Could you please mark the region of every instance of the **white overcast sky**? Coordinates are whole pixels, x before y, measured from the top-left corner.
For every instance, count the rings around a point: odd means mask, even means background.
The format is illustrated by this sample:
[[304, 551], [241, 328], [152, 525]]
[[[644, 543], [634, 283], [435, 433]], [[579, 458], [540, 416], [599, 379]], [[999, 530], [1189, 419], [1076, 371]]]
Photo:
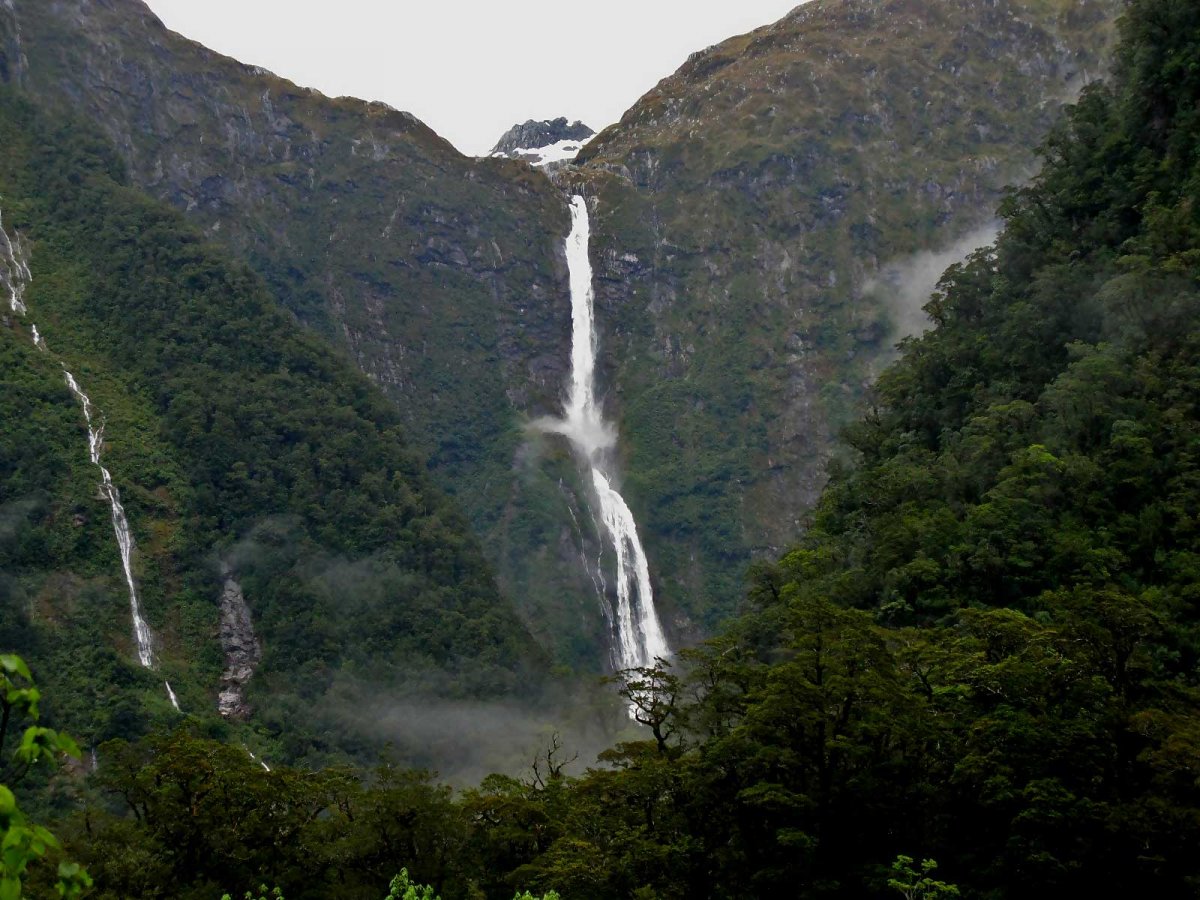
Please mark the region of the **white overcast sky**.
[[213, 49], [333, 96], [346, 95], [384, 102], [415, 114], [465, 153], [482, 154], [515, 122], [561, 116], [581, 119], [597, 130], [615, 121], [636, 99], [677, 68], [691, 52], [781, 18], [801, 0], [552, 0], [241, 0], [146, 0], [168, 27]]

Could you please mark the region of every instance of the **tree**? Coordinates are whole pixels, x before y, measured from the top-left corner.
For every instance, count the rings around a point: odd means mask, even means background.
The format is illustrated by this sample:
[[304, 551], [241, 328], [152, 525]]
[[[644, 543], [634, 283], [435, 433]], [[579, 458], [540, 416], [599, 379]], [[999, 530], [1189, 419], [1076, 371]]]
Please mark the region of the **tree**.
[[406, 868], [402, 868], [399, 874], [392, 879], [386, 900], [441, 900], [434, 893], [433, 887], [429, 885], [419, 885], [411, 882]]
[[[0, 783], [0, 900], [18, 900], [22, 895], [22, 882], [29, 865], [46, 856], [50, 851], [61, 849], [58, 840], [46, 828], [28, 822], [18, 806], [15, 795], [6, 785]], [[22, 716], [36, 723], [39, 717], [38, 703], [40, 696], [27, 665], [18, 655], [0, 654], [0, 755], [9, 731]], [[19, 781], [39, 762], [52, 762], [60, 755], [80, 756], [79, 748], [71, 738], [32, 723], [24, 731], [11, 760], [4, 762], [0, 773]], [[89, 875], [76, 864], [65, 861], [58, 866], [57, 893], [60, 898], [78, 898], [92, 883]]]
[[891, 866], [893, 876], [888, 881], [888, 886], [899, 892], [908, 900], [923, 900], [923, 898], [935, 898], [956, 897], [961, 895], [957, 886], [933, 879], [931, 875], [937, 868], [937, 862], [932, 859], [926, 859], [921, 862], [921, 871], [917, 872], [913, 867], [914, 858], [901, 854], [896, 857]]
[[629, 702], [632, 715], [635, 720], [652, 731], [659, 754], [667, 755], [669, 741], [678, 731], [677, 706], [681, 691], [681, 683], [679, 677], [669, 672], [670, 664], [659, 657], [653, 666], [625, 669], [611, 677], [619, 686], [618, 693]]

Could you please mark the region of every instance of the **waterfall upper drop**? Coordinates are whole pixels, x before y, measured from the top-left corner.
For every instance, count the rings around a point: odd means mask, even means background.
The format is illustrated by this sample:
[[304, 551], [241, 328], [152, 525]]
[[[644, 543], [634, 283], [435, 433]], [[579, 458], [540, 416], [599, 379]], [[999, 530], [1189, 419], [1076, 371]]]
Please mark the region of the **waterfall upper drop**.
[[9, 290], [9, 303], [11, 312], [23, 316], [28, 312], [23, 298], [27, 286], [33, 280], [28, 264], [28, 258], [18, 232], [14, 231], [13, 238], [9, 237], [0, 220], [0, 282]]
[[605, 611], [615, 632], [614, 661], [619, 669], [654, 665], [655, 658], [668, 656], [670, 652], [655, 609], [647, 559], [631, 511], [620, 493], [613, 486], [614, 474], [606, 457], [616, 442], [616, 428], [605, 420], [595, 394], [595, 368], [597, 345], [594, 312], [593, 278], [589, 254], [590, 224], [586, 202], [582, 196], [574, 195], [570, 207], [572, 227], [566, 241], [572, 311], [571, 381], [563, 419], [541, 422], [547, 430], [565, 435], [588, 467], [598, 516], [616, 553], [616, 609], [610, 609], [605, 599]]

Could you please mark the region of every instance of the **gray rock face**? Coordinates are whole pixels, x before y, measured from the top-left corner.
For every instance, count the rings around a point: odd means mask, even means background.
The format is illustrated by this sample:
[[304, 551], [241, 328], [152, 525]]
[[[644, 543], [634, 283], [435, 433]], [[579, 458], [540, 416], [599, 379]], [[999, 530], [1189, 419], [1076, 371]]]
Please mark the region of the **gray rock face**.
[[218, 711], [223, 717], [240, 720], [248, 719], [251, 710], [244, 696], [244, 690], [261, 659], [261, 647], [254, 632], [249, 609], [241, 587], [227, 566], [222, 567], [224, 581], [220, 602], [219, 637], [226, 664], [221, 680], [218, 698]]
[[577, 120], [569, 124], [565, 116], [552, 120], [528, 120], [522, 124], [515, 125], [506, 132], [492, 149], [491, 154], [514, 155], [516, 150], [545, 147], [566, 140], [583, 141], [595, 134], [594, 130]]

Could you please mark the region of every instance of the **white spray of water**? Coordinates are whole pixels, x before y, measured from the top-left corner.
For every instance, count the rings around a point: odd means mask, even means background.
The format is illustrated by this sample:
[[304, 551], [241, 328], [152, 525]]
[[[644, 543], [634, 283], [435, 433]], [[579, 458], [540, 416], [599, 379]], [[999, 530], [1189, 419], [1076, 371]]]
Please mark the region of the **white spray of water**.
[[571, 199], [572, 228], [566, 242], [572, 309], [571, 381], [563, 419], [540, 420], [542, 429], [566, 436], [589, 469], [600, 520], [616, 553], [616, 610], [605, 609], [615, 632], [614, 662], [619, 669], [653, 665], [657, 657], [667, 658], [670, 652], [654, 604], [648, 562], [637, 531], [636, 522], [626, 502], [612, 484], [614, 478], [604, 459], [617, 442], [615, 426], [605, 421], [595, 394], [595, 366], [597, 347], [594, 312], [593, 278], [588, 249], [591, 228], [585, 198], [577, 195]]
[[147, 668], [153, 667], [153, 642], [149, 627], [142, 616], [132, 565], [133, 539], [117, 488], [113, 483], [109, 471], [101, 464], [101, 452], [104, 424], [93, 425], [95, 409], [87, 395], [83, 392], [73, 375], [64, 368], [64, 374], [67, 385], [82, 407], [88, 431], [89, 459], [100, 471], [102, 479], [100, 487], [102, 493], [109, 502], [113, 527], [116, 536], [129, 593], [134, 634], [140, 663]]
[[259, 760], [253, 752], [247, 746], [245, 748], [251, 760], [258, 762], [261, 767], [267, 772], [271, 771], [269, 766], [264, 760]]
[[164, 681], [164, 685], [169, 699], [175, 710], [181, 712], [181, 709], [177, 698], [168, 681]]
[[11, 312], [24, 316], [27, 311], [23, 298], [27, 286], [33, 279], [27, 263], [26, 252], [20, 241], [19, 233], [14, 232], [14, 237], [10, 239], [0, 219], [0, 282], [8, 289]]

